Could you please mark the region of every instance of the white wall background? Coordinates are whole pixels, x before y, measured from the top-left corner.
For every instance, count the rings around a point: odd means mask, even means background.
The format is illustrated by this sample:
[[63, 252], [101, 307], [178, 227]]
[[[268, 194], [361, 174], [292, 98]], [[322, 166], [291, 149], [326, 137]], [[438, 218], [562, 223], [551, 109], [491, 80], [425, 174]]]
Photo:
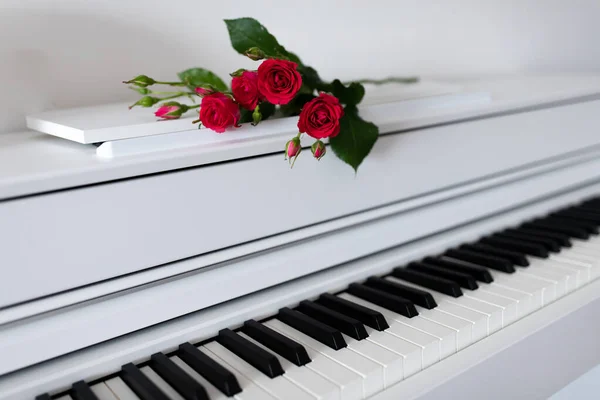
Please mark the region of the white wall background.
[[249, 16], [257, 17], [285, 46], [294, 51], [328, 78], [383, 77], [389, 75], [415, 74], [430, 76], [464, 76], [537, 72], [600, 72], [600, 0], [297, 0], [160, 0], [0, 0], [0, 133], [23, 128], [25, 114], [41, 110], [104, 103], [135, 98], [119, 81], [141, 73], [169, 80], [179, 70], [193, 66], [204, 66], [224, 76], [236, 68], [253, 65], [230, 48], [226, 29], [222, 19]]

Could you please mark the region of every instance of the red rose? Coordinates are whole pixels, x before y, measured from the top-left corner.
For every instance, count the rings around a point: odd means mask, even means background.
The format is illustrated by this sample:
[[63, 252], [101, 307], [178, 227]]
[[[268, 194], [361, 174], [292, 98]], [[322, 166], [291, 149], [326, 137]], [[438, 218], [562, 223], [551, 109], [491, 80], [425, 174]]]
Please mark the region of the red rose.
[[200, 110], [200, 120], [204, 126], [218, 133], [224, 132], [226, 128], [233, 126], [237, 126], [240, 118], [240, 113], [239, 106], [228, 96], [222, 93], [218, 92], [203, 97]]
[[251, 71], [244, 71], [241, 75], [233, 78], [231, 84], [233, 96], [241, 106], [249, 110], [254, 110], [260, 101], [260, 95], [258, 89], [258, 76], [257, 72]]
[[320, 139], [330, 137], [334, 137], [338, 135], [340, 130], [340, 125], [339, 120], [344, 114], [343, 108], [336, 97], [322, 92], [318, 97], [305, 104], [299, 116], [298, 126], [300, 133], [306, 133], [313, 138]]
[[300, 74], [297, 70], [297, 64], [293, 62], [279, 59], [266, 59], [258, 68], [258, 88], [261, 95], [269, 102], [273, 104], [286, 104], [290, 102], [298, 92], [302, 84], [302, 78]]

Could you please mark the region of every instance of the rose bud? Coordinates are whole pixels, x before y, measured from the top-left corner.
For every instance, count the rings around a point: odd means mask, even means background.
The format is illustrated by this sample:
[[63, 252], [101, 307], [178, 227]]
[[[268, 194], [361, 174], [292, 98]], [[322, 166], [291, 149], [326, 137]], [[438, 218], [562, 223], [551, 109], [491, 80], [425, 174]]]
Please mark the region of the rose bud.
[[222, 133], [229, 127], [236, 126], [237, 128], [240, 117], [239, 105], [234, 102], [232, 98], [222, 93], [218, 92], [204, 96], [202, 100], [199, 116], [202, 125], [218, 133]]
[[216, 93], [216, 89], [215, 91], [212, 87], [196, 87], [195, 89], [195, 93], [202, 97], [215, 93]]
[[266, 56], [265, 54], [260, 48], [256, 47], [250, 47], [245, 53], [246, 56], [252, 60], [257, 61], [264, 59]]
[[164, 103], [159, 107], [155, 113], [155, 116], [162, 119], [176, 119], [180, 118], [183, 114], [189, 110], [188, 106], [172, 101], [174, 102], [168, 102]]
[[298, 122], [298, 128], [301, 133], [306, 133], [310, 136], [316, 139], [321, 139], [329, 137], [334, 137], [338, 135], [340, 131], [340, 120], [344, 113], [343, 108], [336, 97], [322, 92], [320, 95], [304, 105], [301, 111]]
[[311, 151], [314, 157], [318, 160], [320, 160], [326, 153], [326, 147], [324, 143], [320, 140], [317, 140], [311, 147]]
[[244, 108], [250, 110], [254, 110], [261, 99], [258, 88], [258, 74], [254, 71], [245, 71], [239, 76], [233, 77], [231, 85], [233, 95], [236, 101]]
[[252, 114], [253, 121], [252, 124], [254, 126], [258, 125], [262, 119], [262, 114], [260, 111], [260, 107], [258, 106], [257, 105]]
[[136, 106], [149, 107], [151, 107], [160, 101], [160, 99], [154, 97], [148, 96], [144, 96], [139, 100], [128, 108], [131, 109]]
[[150, 86], [155, 84], [156, 82], [155, 80], [145, 75], [140, 75], [128, 81], [123, 81], [123, 83], [128, 84], [132, 84], [139, 87], [145, 87]]
[[297, 136], [287, 142], [285, 146], [285, 160], [289, 159], [292, 167], [302, 150], [299, 133]]
[[270, 103], [282, 105], [289, 103], [296, 95], [302, 85], [302, 78], [300, 74], [297, 70], [297, 64], [290, 61], [278, 59], [266, 59], [258, 68], [258, 87], [260, 95]]

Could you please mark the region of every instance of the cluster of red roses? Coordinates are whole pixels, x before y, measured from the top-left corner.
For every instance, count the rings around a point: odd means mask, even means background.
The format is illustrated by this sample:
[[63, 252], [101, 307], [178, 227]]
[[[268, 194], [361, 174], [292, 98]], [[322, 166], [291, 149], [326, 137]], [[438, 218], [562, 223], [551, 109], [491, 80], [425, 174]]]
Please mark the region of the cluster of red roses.
[[[288, 60], [270, 58], [263, 61], [256, 71], [240, 70], [232, 74], [231, 93], [220, 92], [202, 87], [196, 88], [195, 92], [202, 97], [199, 115], [199, 119], [202, 125], [220, 134], [230, 127], [238, 127], [241, 115], [240, 107], [257, 113], [260, 121], [259, 103], [267, 102], [273, 105], [284, 105], [293, 100], [302, 87], [302, 78], [297, 69], [297, 64]], [[340, 131], [340, 119], [343, 115], [343, 108], [338, 99], [330, 94], [320, 93], [321, 94], [304, 105], [300, 113], [298, 124], [299, 134], [285, 144], [286, 157], [294, 161], [301, 152], [300, 134], [305, 133], [318, 140], [310, 147], [315, 158], [320, 159], [325, 155], [325, 145], [320, 139], [337, 136]], [[182, 115], [182, 105], [177, 103], [165, 103], [154, 113], [157, 117], [165, 119], [175, 119]]]

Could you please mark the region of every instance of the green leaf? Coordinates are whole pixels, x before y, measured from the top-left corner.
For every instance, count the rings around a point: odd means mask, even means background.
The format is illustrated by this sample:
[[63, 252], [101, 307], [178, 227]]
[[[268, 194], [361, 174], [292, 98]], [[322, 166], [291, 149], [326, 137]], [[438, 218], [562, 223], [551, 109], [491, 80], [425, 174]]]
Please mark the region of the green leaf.
[[242, 108], [240, 108], [240, 118], [239, 122], [242, 123], [253, 122], [253, 116], [252, 118], [253, 110], [249, 110]]
[[178, 75], [181, 80], [186, 83], [187, 86], [193, 90], [197, 87], [211, 87], [221, 92], [228, 91], [228, 87], [226, 83], [214, 73], [203, 68], [193, 68], [180, 72]]
[[356, 172], [361, 163], [369, 153], [377, 140], [379, 135], [378, 127], [373, 123], [365, 121], [358, 116], [358, 109], [354, 106], [347, 106], [344, 111], [344, 115], [340, 121], [340, 133], [335, 137], [329, 139], [331, 148], [338, 158], [351, 166]]
[[316, 70], [309, 66], [305, 66], [303, 65], [298, 67], [298, 71], [301, 73], [303, 80], [303, 85], [304, 85], [313, 90], [317, 89], [327, 91], [329, 90], [321, 89], [321, 86], [325, 84], [321, 79]]
[[294, 97], [288, 104], [280, 106], [281, 111], [284, 116], [292, 116], [299, 115], [303, 106], [310, 101], [316, 97], [310, 93], [300, 93]]
[[336, 79], [331, 84], [331, 88], [330, 90], [334, 96], [335, 96], [339, 99], [341, 103], [351, 106], [356, 105], [360, 103], [365, 94], [365, 88], [361, 83], [355, 82], [350, 83], [347, 87], [340, 80]]
[[266, 120], [274, 114], [276, 109], [275, 105], [272, 104], [265, 101], [260, 103], [260, 109], [262, 116], [262, 120]]
[[273, 57], [286, 58], [299, 64], [301, 64], [299, 57], [288, 51], [281, 45], [277, 41], [273, 35], [269, 33], [267, 29], [256, 20], [252, 18], [238, 18], [240, 19], [225, 20], [229, 33], [232, 46], [238, 53], [243, 54], [252, 47], [256, 47], [263, 51], [268, 56]]

